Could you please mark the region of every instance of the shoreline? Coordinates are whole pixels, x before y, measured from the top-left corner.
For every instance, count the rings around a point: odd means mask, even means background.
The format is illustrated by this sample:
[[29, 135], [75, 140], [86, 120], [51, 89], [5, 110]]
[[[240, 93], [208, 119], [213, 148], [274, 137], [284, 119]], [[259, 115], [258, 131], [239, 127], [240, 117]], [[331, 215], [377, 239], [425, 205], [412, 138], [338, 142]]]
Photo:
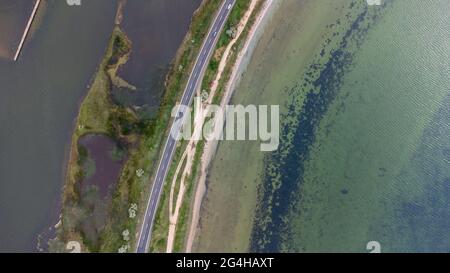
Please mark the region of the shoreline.
[[[255, 22], [251, 27], [243, 48], [240, 51], [236, 61], [233, 66], [231, 76], [226, 85], [226, 90], [222, 99], [220, 107], [223, 107], [228, 104], [234, 92], [235, 88], [239, 83], [242, 75], [245, 71], [249, 62], [265, 28], [270, 19], [280, 4], [273, 0], [268, 0], [263, 4], [264, 6], [257, 16]], [[208, 174], [208, 170], [217, 150], [218, 141], [207, 141], [201, 156], [201, 173], [196, 186], [193, 207], [191, 214], [191, 223], [189, 229], [189, 233], [186, 246], [186, 252], [191, 254], [195, 240], [198, 235], [197, 232], [201, 217], [200, 212], [207, 188], [206, 183], [206, 178]], [[215, 130], [221, 130], [224, 128], [215, 128]]]

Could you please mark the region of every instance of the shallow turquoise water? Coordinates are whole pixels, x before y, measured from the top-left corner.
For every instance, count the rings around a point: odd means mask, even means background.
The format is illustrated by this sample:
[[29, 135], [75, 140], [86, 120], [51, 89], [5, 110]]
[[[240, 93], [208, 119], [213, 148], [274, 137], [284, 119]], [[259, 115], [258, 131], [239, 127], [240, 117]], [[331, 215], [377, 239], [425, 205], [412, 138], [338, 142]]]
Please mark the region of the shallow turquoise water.
[[[257, 251], [305, 251], [309, 252], [332, 251], [365, 252], [368, 241], [379, 241], [382, 251], [450, 251], [450, 130], [450, 42], [449, 19], [450, 3], [446, 0], [396, 0], [387, 2], [386, 6], [357, 9], [357, 14], [351, 18], [352, 23], [338, 35], [330, 38], [338, 47], [319, 56], [290, 92], [290, 109], [284, 120], [281, 149], [266, 158], [266, 172], [263, 178], [263, 192], [253, 235], [252, 250]], [[298, 104], [295, 98], [306, 95], [306, 100]]]

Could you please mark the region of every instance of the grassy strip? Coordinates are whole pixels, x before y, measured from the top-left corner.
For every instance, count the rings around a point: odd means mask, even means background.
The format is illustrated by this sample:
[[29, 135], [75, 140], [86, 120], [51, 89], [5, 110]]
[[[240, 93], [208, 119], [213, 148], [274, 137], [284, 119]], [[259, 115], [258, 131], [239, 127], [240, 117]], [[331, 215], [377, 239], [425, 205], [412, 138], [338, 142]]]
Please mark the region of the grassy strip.
[[187, 235], [188, 231], [189, 218], [191, 209], [192, 197], [194, 193], [196, 182], [198, 180], [200, 173], [200, 169], [201, 159], [205, 143], [204, 141], [200, 141], [197, 145], [194, 158], [192, 165], [191, 174], [186, 180], [186, 192], [183, 201], [183, 203], [180, 209], [173, 249], [174, 252], [182, 252], [184, 251], [186, 235]]
[[[154, 228], [152, 234], [152, 240], [150, 246], [151, 252], [165, 252], [167, 244], [167, 235], [169, 227], [169, 208], [171, 183], [174, 177], [176, 170], [176, 166], [174, 163], [169, 170], [164, 186], [163, 191], [156, 215], [154, 224]], [[180, 162], [182, 155], [188, 144], [188, 141], [180, 141], [173, 158], [173, 162]], [[177, 195], [174, 195], [175, 199]], [[176, 182], [179, 184], [179, 181]]]
[[235, 30], [241, 19], [249, 7], [251, 1], [238, 0], [232, 10], [221, 34], [218, 41], [214, 54], [209, 63], [208, 68], [205, 72], [204, 78], [202, 82], [202, 90], [209, 91], [210, 87], [218, 72], [219, 64], [224, 52], [226, 46], [230, 43], [233, 38], [227, 31], [231, 31]]
[[[197, 145], [190, 176], [186, 180], [186, 191], [181, 208], [177, 225], [173, 252], [183, 252], [189, 224], [190, 220], [189, 218], [192, 204], [192, 198], [195, 188], [195, 183], [198, 179], [200, 172], [200, 161], [205, 145], [204, 141], [200, 141]], [[214, 56], [211, 60], [202, 83], [203, 90], [207, 90], [218, 73], [218, 64], [223, 55], [224, 48], [231, 42], [232, 38], [226, 32], [238, 24], [249, 7], [250, 1], [246, 0], [237, 0], [219, 40], [215, 50]], [[158, 209], [153, 232], [150, 251], [155, 252], [165, 252], [167, 241], [167, 233], [169, 224], [168, 211], [168, 207], [170, 188], [167, 183], [161, 196], [161, 203]], [[250, 28], [253, 24], [262, 6], [263, 2], [262, 0], [255, 9], [249, 20], [247, 25], [240, 37], [236, 42], [232, 52], [230, 55], [218, 86], [214, 100], [216, 104], [222, 99], [223, 93], [230, 78], [233, 66], [236, 62], [238, 53], [245, 43], [247, 39]], [[179, 157], [174, 157], [174, 160], [169, 170], [167, 181], [172, 181], [174, 172], [179, 163]], [[177, 148], [177, 154], [181, 154], [186, 145], [182, 145]]]

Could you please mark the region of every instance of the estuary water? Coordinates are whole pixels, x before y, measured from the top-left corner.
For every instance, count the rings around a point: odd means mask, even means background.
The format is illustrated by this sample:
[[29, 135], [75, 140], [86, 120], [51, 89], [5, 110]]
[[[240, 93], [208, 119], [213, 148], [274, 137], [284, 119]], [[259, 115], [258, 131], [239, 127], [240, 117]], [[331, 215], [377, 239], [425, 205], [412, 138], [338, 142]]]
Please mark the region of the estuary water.
[[[117, 2], [109, 0], [83, 1], [81, 6], [67, 6], [66, 1], [48, 0], [39, 27], [31, 39], [27, 41], [19, 61], [15, 63], [9, 58], [0, 58], [0, 252], [21, 252], [36, 251], [37, 236], [57, 221], [61, 190], [63, 185], [65, 164], [72, 130], [80, 101], [87, 91], [87, 87], [104, 53], [112, 31]], [[23, 18], [23, 8], [6, 10], [0, 21], [7, 24], [1, 27], [9, 27], [21, 35], [25, 26], [17, 27], [16, 21], [7, 18]]]
[[203, 1], [199, 0], [133, 0], [126, 3], [123, 16], [122, 28], [132, 43], [132, 51], [128, 62], [120, 67], [118, 72], [119, 76], [136, 88], [134, 90], [114, 87], [113, 92], [113, 97], [116, 102], [139, 109], [141, 115], [152, 116], [156, 114], [163, 95], [165, 79], [171, 63], [187, 32], [193, 15]]

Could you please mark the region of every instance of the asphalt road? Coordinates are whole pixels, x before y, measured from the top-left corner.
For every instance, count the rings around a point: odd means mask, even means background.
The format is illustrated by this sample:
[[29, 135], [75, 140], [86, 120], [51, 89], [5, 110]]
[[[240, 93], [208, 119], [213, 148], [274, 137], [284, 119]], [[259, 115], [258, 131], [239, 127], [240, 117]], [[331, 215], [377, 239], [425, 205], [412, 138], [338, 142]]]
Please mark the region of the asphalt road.
[[[192, 101], [197, 89], [203, 78], [204, 72], [208, 64], [218, 39], [232, 8], [235, 4], [235, 0], [225, 0], [222, 5], [204, 42], [198, 56], [192, 72], [189, 79], [180, 104], [188, 107]], [[162, 157], [160, 161], [153, 185], [140, 231], [136, 249], [137, 253], [145, 253], [151, 240], [151, 235], [153, 224], [164, 182], [171, 164], [173, 155], [176, 148], [177, 138], [170, 134], [165, 145]], [[184, 122], [173, 122], [171, 128], [171, 132], [175, 132], [177, 137]], [[176, 117], [184, 117], [181, 111], [177, 113]]]

